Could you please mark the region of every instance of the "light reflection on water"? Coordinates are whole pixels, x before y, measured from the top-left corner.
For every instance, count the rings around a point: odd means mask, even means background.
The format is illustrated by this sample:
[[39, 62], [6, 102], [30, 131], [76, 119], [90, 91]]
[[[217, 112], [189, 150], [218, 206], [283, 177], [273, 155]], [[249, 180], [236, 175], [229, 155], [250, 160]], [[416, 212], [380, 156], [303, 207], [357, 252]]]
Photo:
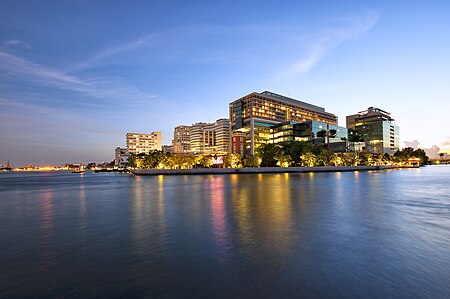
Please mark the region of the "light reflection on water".
[[12, 173], [0, 174], [0, 297], [59, 297], [63, 296], [140, 297], [317, 297], [340, 298], [344, 297], [393, 298], [448, 298], [450, 291], [450, 197], [448, 182], [450, 166], [397, 171], [334, 173], [180, 176], [135, 177], [124, 175], [86, 173], [82, 176], [65, 173], [19, 174]]

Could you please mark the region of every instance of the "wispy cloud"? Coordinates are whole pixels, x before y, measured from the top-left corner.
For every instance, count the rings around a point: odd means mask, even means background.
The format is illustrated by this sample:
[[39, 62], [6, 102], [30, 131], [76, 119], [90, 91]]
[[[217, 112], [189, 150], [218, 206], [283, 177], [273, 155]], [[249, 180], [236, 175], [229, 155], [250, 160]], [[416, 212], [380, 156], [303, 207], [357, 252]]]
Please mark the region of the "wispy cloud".
[[140, 102], [154, 100], [155, 96], [140, 91], [136, 88], [120, 81], [109, 78], [102, 77], [92, 78], [80, 78], [30, 61], [2, 50], [0, 50], [0, 70], [10, 78], [14, 77], [23, 81], [37, 84], [46, 87], [51, 87], [63, 90], [78, 92], [83, 95], [94, 98], [106, 101], [126, 101], [127, 103]]
[[100, 61], [109, 57], [122, 53], [126, 52], [157, 42], [159, 38], [159, 34], [149, 34], [127, 42], [106, 48], [85, 61], [68, 70], [67, 72], [70, 73], [81, 70], [87, 68]]
[[366, 34], [371, 28], [375, 26], [379, 19], [379, 13], [370, 13], [359, 17], [355, 17], [348, 20], [346, 25], [339, 28], [335, 28], [323, 31], [312, 40], [305, 54], [300, 58], [287, 67], [281, 72], [281, 76], [286, 77], [298, 76], [306, 73], [319, 63], [327, 54], [344, 42], [348, 40], [357, 40]]
[[12, 40], [8, 40], [0, 44], [0, 49], [4, 49], [15, 46], [20, 46], [24, 47], [28, 49], [31, 49], [31, 45], [30, 45], [27, 43], [18, 39], [10, 39]]

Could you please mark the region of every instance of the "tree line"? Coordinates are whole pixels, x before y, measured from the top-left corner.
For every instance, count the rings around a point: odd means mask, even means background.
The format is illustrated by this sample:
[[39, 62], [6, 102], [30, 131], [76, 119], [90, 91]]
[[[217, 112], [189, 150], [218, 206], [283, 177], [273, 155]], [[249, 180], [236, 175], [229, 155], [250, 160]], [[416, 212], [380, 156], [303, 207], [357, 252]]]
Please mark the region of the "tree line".
[[[410, 158], [414, 156], [420, 159], [420, 164], [427, 164], [429, 159], [424, 150], [420, 149], [406, 148], [399, 150], [392, 155], [386, 153], [382, 155], [378, 155], [367, 152], [353, 152], [333, 153], [325, 144], [313, 146], [310, 142], [294, 141], [278, 144], [271, 143], [259, 145], [254, 156], [249, 155], [242, 157], [238, 154], [229, 154], [223, 157], [223, 167], [231, 168], [250, 167], [276, 167], [309, 166], [307, 167], [320, 166], [347, 166], [370, 165], [382, 165], [405, 162]], [[131, 168], [150, 169], [174, 169], [205, 168], [214, 167], [213, 161], [214, 155], [201, 155], [173, 153], [165, 153], [156, 150], [145, 154], [130, 155], [129, 164]]]

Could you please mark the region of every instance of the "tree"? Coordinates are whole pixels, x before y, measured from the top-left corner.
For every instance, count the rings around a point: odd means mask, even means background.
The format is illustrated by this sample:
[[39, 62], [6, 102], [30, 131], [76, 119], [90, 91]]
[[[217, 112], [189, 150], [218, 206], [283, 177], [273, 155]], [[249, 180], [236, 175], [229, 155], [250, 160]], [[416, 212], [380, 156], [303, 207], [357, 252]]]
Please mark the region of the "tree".
[[291, 142], [287, 142], [282, 145], [282, 150], [284, 154], [284, 155], [288, 155], [291, 157], [292, 161], [291, 165], [298, 166], [302, 166], [301, 161], [302, 163], [301, 157], [304, 153], [308, 152], [312, 152], [314, 151], [314, 147], [310, 142], [298, 141], [289, 141]]
[[439, 153], [440, 158], [442, 159], [444, 155], [444, 153]]
[[258, 156], [255, 156], [247, 155], [244, 159], [243, 161], [244, 167], [259, 167], [261, 160]]
[[210, 168], [213, 164], [212, 156], [210, 155], [203, 155], [201, 156], [200, 156], [197, 162], [198, 165], [202, 168]]
[[275, 157], [275, 160], [277, 160], [277, 165], [281, 167], [289, 167], [291, 163], [292, 165], [292, 160], [290, 155], [286, 155], [280, 154]]
[[332, 159], [331, 157], [330, 163], [335, 165], [336, 166], [342, 166], [344, 164], [344, 160], [340, 154], [334, 153]]
[[275, 158], [277, 155], [281, 155], [283, 153], [282, 148], [279, 144], [267, 143], [268, 144], [263, 144], [258, 147], [257, 150], [257, 154], [261, 159], [261, 166], [268, 167], [272, 167], [277, 165], [277, 162]]
[[235, 154], [229, 153], [225, 158], [224, 164], [225, 162], [225, 167], [230, 168], [238, 168], [242, 167], [242, 160], [240, 154], [236, 153]]
[[333, 157], [333, 153], [330, 150], [326, 149], [322, 149], [317, 156], [317, 162], [324, 165], [325, 166], [329, 166]]
[[311, 152], [307, 152], [301, 156], [303, 166], [307, 166], [312, 167], [317, 165], [317, 158], [315, 154]]

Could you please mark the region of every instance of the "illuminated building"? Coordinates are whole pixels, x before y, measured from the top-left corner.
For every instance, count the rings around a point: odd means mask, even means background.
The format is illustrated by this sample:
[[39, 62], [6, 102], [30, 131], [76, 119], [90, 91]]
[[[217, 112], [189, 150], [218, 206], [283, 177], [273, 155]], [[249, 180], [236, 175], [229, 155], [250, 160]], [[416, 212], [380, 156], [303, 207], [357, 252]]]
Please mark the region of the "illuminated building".
[[230, 140], [230, 125], [228, 119], [220, 119], [213, 123], [199, 123], [193, 124], [190, 128], [190, 152], [197, 154], [217, 154], [222, 155], [227, 154], [229, 150]]
[[132, 154], [136, 154], [143, 153], [147, 154], [151, 151], [156, 150], [162, 150], [162, 136], [161, 132], [153, 132], [149, 134], [137, 133], [127, 133], [126, 136], [127, 151]]
[[365, 150], [375, 154], [383, 154], [385, 153], [392, 154], [399, 149], [399, 127], [395, 125], [394, 120], [389, 113], [378, 108], [370, 107], [366, 110], [346, 117], [347, 128], [349, 129], [349, 141], [358, 142], [362, 141], [365, 142]]
[[300, 123], [290, 121], [271, 126], [271, 139], [272, 143], [280, 143], [294, 141], [305, 141], [310, 142], [314, 145], [324, 144], [328, 144], [331, 150], [337, 152], [344, 152], [346, 151], [348, 136], [348, 132], [347, 128], [338, 126], [333, 124], [329, 124], [312, 120]]
[[230, 103], [229, 107], [231, 126], [233, 132], [237, 130], [246, 133], [246, 154], [254, 154], [255, 150], [258, 145], [271, 142], [270, 126], [288, 121], [299, 122], [299, 123], [313, 120], [334, 125], [337, 125], [337, 117], [333, 114], [326, 112], [324, 108], [280, 95], [267, 91], [260, 93], [254, 92]]
[[174, 136], [172, 142], [172, 152], [175, 153], [188, 153], [190, 150], [190, 128], [192, 127], [185, 125], [181, 125], [174, 128]]

